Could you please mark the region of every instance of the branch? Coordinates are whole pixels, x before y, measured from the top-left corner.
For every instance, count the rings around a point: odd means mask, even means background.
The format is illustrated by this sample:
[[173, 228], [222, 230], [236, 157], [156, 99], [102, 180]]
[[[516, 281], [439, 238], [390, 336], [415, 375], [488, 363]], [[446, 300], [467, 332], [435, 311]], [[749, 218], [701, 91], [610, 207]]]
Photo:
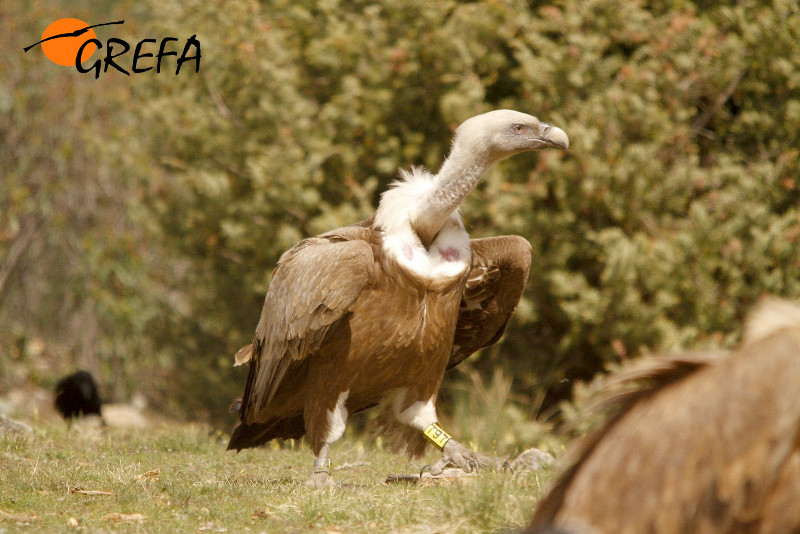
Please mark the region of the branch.
[[2, 296], [5, 285], [8, 279], [18, 263], [21, 256], [33, 239], [38, 233], [38, 221], [34, 220], [33, 222], [24, 226], [19, 233], [18, 236], [12, 244], [9, 251], [0, 268], [0, 296]]
[[700, 130], [704, 129], [712, 117], [724, 104], [732, 95], [745, 75], [744, 71], [730, 82], [723, 92], [718, 95], [713, 104], [703, 111], [703, 113], [694, 120], [692, 124], [692, 129], [696, 135], [700, 135]]

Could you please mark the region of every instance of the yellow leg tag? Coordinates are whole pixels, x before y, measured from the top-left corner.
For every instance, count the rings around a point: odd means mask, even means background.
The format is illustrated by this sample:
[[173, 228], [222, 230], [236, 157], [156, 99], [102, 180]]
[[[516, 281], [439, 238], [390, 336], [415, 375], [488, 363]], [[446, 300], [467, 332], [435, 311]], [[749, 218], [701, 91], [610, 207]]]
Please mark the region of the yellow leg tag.
[[433, 423], [424, 430], [425, 437], [429, 440], [441, 450], [442, 450], [444, 446], [452, 437], [447, 433], [436, 423]]

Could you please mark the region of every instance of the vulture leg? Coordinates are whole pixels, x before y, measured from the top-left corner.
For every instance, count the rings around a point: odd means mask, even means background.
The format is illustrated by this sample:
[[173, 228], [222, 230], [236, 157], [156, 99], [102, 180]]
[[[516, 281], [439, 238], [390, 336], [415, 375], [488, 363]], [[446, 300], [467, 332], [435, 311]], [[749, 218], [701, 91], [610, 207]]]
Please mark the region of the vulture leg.
[[329, 455], [331, 443], [324, 442], [314, 462], [313, 472], [305, 484], [312, 487], [322, 487], [332, 482], [329, 471], [330, 462]]
[[[307, 401], [304, 414], [308, 437], [313, 450], [316, 456], [312, 473], [307, 482], [309, 486], [320, 487], [333, 482], [329, 472], [330, 461], [329, 456], [331, 444], [341, 438], [345, 431], [348, 414], [345, 404], [349, 393], [345, 391], [336, 396], [332, 396], [328, 393], [329, 398], [316, 397]], [[321, 403], [322, 409], [315, 408], [315, 403]], [[313, 375], [310, 380], [314, 381]]]
[[[473, 255], [471, 272], [465, 288], [459, 312], [453, 346], [447, 368], [456, 366], [475, 352], [498, 341], [518, 303], [527, 281], [531, 260], [531, 246], [524, 238], [517, 236], [502, 236], [470, 240]], [[445, 468], [452, 466], [468, 472], [481, 468], [502, 468], [501, 460], [476, 453], [452, 438], [438, 443], [429, 437], [427, 429], [425, 433], [443, 452], [441, 460], [422, 469], [429, 469], [432, 475], [441, 474]]]
[[496, 468], [502, 464], [500, 460], [482, 455], [471, 450], [454, 439], [438, 424], [434, 398], [424, 401], [416, 401], [404, 409], [400, 409], [407, 393], [402, 390], [393, 400], [395, 413], [397, 420], [418, 431], [422, 431], [423, 437], [442, 451], [442, 458], [433, 464], [423, 467], [421, 472], [430, 471], [433, 476], [442, 474], [445, 468], [450, 467], [459, 468], [468, 473], [487, 467]]

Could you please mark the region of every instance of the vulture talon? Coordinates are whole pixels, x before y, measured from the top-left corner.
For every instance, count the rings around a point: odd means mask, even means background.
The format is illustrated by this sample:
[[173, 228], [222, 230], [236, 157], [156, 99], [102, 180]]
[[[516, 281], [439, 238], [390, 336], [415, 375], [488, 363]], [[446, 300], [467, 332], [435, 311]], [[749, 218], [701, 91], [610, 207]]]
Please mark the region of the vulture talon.
[[422, 467], [419, 473], [419, 475], [420, 481], [423, 477], [423, 475], [426, 471], [428, 472], [432, 472], [431, 465], [429, 464]]
[[497, 470], [503, 465], [499, 459], [482, 455], [469, 449], [454, 439], [450, 439], [444, 446], [442, 459], [431, 466], [431, 473], [435, 476], [442, 473], [446, 467], [452, 467], [460, 469], [466, 473], [477, 473], [483, 468], [488, 467], [493, 470]]

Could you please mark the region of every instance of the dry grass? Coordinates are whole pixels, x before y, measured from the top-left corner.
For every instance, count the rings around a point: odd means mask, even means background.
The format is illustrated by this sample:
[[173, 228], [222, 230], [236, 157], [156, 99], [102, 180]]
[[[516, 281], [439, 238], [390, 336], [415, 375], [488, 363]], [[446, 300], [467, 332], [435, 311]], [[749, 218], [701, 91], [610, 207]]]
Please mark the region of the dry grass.
[[488, 532], [518, 529], [524, 525], [549, 473], [482, 473], [466, 482], [445, 486], [385, 485], [386, 475], [412, 473], [437, 456], [417, 462], [384, 451], [350, 434], [333, 447], [334, 476], [341, 486], [313, 490], [303, 486], [313, 458], [304, 445], [262, 448], [234, 454], [225, 451], [225, 436], [196, 425], [167, 425], [143, 431], [98, 430], [82, 426], [69, 429], [61, 422], [52, 422], [38, 428], [32, 437], [7, 436], [0, 438], [0, 470], [4, 484], [0, 502], [0, 532], [32, 531], [143, 532]]

